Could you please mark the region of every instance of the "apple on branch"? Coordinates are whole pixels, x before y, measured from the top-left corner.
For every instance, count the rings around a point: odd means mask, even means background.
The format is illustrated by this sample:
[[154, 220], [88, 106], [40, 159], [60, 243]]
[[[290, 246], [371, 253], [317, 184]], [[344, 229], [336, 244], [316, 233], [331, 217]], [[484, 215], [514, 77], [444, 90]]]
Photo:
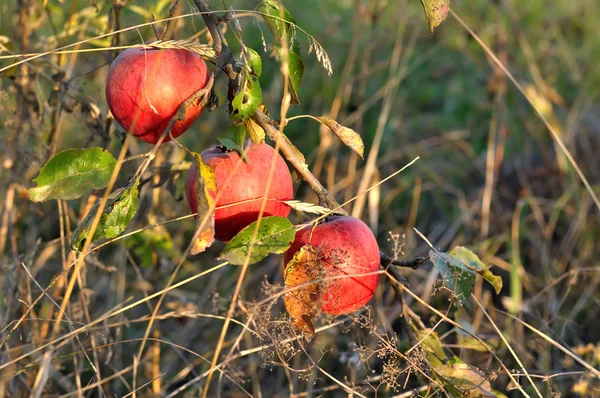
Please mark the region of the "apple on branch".
[[[280, 155], [270, 146], [266, 144], [257, 144], [247, 141], [245, 152], [247, 163], [240, 157], [237, 151], [230, 150], [223, 146], [218, 146], [208, 149], [201, 153], [203, 161], [213, 168], [217, 185], [218, 193], [210, 193], [217, 198], [215, 216], [215, 238], [224, 242], [231, 240], [238, 232], [258, 219], [265, 193], [267, 199], [262, 217], [275, 216], [287, 217], [291, 209], [288, 205], [282, 202], [293, 198], [293, 191], [292, 178], [286, 163]], [[185, 186], [185, 192], [188, 203], [192, 212], [196, 214], [198, 205], [196, 191], [198, 173], [195, 165], [191, 165], [187, 176]], [[267, 185], [273, 157], [276, 158], [271, 178], [269, 189], [267, 194]]]
[[[131, 48], [120, 53], [110, 66], [106, 84], [106, 96], [109, 108], [117, 122], [126, 130], [141, 140], [153, 144], [157, 142], [182, 103], [207, 85], [210, 76], [206, 63], [199, 55], [186, 50], [176, 49], [155, 49]], [[176, 121], [173, 125], [171, 133], [175, 138], [181, 135], [189, 128], [202, 112], [203, 108], [198, 101], [189, 105], [184, 119]], [[171, 137], [167, 136], [163, 142], [169, 141]]]

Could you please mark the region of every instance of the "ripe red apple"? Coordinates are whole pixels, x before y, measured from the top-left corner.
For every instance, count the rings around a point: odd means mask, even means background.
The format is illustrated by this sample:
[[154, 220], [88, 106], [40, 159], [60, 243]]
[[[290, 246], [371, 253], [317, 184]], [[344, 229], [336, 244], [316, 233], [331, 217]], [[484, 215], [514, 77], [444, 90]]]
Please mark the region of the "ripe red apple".
[[[221, 146], [210, 148], [201, 153], [204, 162], [211, 166], [214, 170], [219, 198], [216, 203], [217, 207], [227, 206], [215, 210], [215, 238], [222, 241], [227, 242], [245, 227], [257, 220], [266, 191], [268, 177], [273, 157], [276, 156], [275, 164], [263, 216], [278, 216], [287, 217], [291, 207], [279, 201], [291, 200], [293, 196], [292, 178], [288, 168], [282, 157], [270, 146], [266, 144], [256, 144], [250, 142], [245, 146], [248, 163], [244, 162], [237, 152], [228, 150]], [[197, 169], [194, 163], [187, 174], [185, 186], [186, 197], [192, 213], [197, 212]]]
[[[199, 55], [185, 50], [173, 49], [152, 49], [130, 48], [120, 53], [113, 62], [109, 70], [106, 85], [106, 96], [109, 108], [117, 121], [123, 128], [145, 142], [155, 144], [182, 103], [196, 92], [206, 86], [209, 79], [209, 73], [206, 63]], [[177, 137], [184, 133], [198, 117], [204, 108], [196, 103], [188, 107], [185, 119], [175, 122], [172, 129], [172, 137]], [[171, 140], [167, 135], [165, 142]]]
[[[365, 274], [376, 271], [380, 268], [380, 255], [378, 245], [374, 236], [369, 227], [360, 220], [349, 216], [333, 216], [328, 218], [326, 222], [318, 225], [314, 228], [306, 228], [297, 232], [294, 242], [285, 254], [284, 258], [286, 265], [301, 247], [309, 243], [317, 248], [320, 259], [320, 264], [324, 269], [325, 278], [347, 275]], [[364, 306], [374, 295], [378, 282], [378, 274], [363, 276], [350, 276], [326, 281], [322, 289], [322, 312], [334, 314], [344, 314], [353, 312]]]

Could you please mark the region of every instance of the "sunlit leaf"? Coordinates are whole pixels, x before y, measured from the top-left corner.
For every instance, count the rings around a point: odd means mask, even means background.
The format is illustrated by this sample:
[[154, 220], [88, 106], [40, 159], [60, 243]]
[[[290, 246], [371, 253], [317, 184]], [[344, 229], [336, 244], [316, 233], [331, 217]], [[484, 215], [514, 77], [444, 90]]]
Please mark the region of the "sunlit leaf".
[[462, 397], [479, 398], [496, 397], [491, 387], [490, 381], [486, 378], [485, 374], [476, 367], [461, 362], [449, 363], [445, 365], [434, 367], [435, 372], [444, 382], [445, 387], [452, 393]]
[[236, 151], [240, 156], [244, 162], [248, 163], [248, 160], [244, 152], [243, 148], [247, 133], [245, 125], [233, 125], [228, 128], [225, 134], [221, 135], [217, 139], [221, 144], [228, 148]]
[[250, 73], [256, 75], [254, 76], [260, 77], [262, 73], [262, 58], [255, 50], [251, 48], [247, 48], [247, 52], [248, 56], [247, 65]]
[[247, 132], [253, 142], [259, 144], [265, 142], [265, 132], [260, 125], [255, 122], [252, 117], [244, 122]]
[[467, 267], [481, 276], [494, 287], [496, 294], [499, 294], [502, 288], [503, 282], [501, 277], [493, 274], [490, 270], [490, 267], [486, 266], [479, 258], [477, 255], [467, 248], [461, 246], [457, 246], [449, 252], [449, 255], [462, 261]]
[[203, 162], [201, 154], [193, 153], [196, 170], [198, 174], [198, 181], [196, 187], [196, 192], [198, 204], [197, 209], [195, 238], [191, 250], [191, 254], [194, 255], [203, 252], [214, 243], [215, 239], [214, 222], [215, 217], [214, 200], [213, 195], [217, 194], [217, 186], [214, 171], [209, 165]]
[[[296, 230], [292, 223], [287, 218], [275, 216], [270, 216], [254, 222], [239, 232], [226, 246], [221, 253], [219, 259], [225, 260], [234, 265], [242, 265], [249, 254], [250, 264], [256, 263], [272, 253], [283, 253], [289, 248], [294, 239]], [[254, 240], [252, 239], [254, 235], [257, 223], [261, 222], [258, 231]]]
[[314, 329], [312, 320], [321, 307], [321, 285], [318, 281], [322, 280], [324, 273], [317, 250], [314, 246], [307, 244], [301, 248], [287, 264], [284, 273], [284, 281], [286, 290], [291, 290], [284, 294], [284, 304], [291, 318], [293, 326], [309, 341], [314, 337]]
[[244, 121], [253, 116], [257, 108], [262, 102], [262, 92], [259, 81], [257, 76], [247, 73], [245, 73], [246, 78], [239, 93], [234, 98], [231, 104], [232, 108], [231, 119], [235, 122], [239, 122]]
[[324, 124], [347, 146], [358, 154], [362, 159], [364, 152], [364, 144], [362, 139], [359, 134], [355, 131], [347, 127], [341, 125], [334, 120], [323, 116], [317, 118]]
[[429, 255], [432, 262], [439, 271], [445, 286], [452, 292], [454, 296], [460, 303], [466, 307], [470, 307], [470, 296], [474, 286], [475, 276], [475, 272], [468, 268], [462, 261], [451, 256], [443, 252], [438, 252], [434, 250], [430, 250]]
[[428, 22], [430, 32], [433, 33], [434, 29], [442, 23], [446, 18], [450, 9], [450, 0], [421, 0], [425, 13], [426, 18]]
[[38, 176], [35, 180], [37, 187], [28, 189], [27, 194], [30, 200], [38, 202], [53, 199], [62, 199], [66, 200], [79, 198], [93, 190], [106, 187], [116, 164], [116, 159], [108, 152], [100, 148], [91, 148], [87, 149], [68, 149], [57, 154], [48, 161], [42, 168]]
[[[93, 237], [92, 242], [101, 239], [111, 239], [116, 237], [124, 231], [135, 214], [137, 210], [138, 190], [138, 180], [136, 182], [125, 187], [120, 188], [116, 190], [109, 195]], [[82, 246], [90, 231], [91, 226], [100, 205], [100, 199], [91, 209], [85, 218], [74, 231], [71, 242], [71, 247], [75, 250], [81, 250]]]

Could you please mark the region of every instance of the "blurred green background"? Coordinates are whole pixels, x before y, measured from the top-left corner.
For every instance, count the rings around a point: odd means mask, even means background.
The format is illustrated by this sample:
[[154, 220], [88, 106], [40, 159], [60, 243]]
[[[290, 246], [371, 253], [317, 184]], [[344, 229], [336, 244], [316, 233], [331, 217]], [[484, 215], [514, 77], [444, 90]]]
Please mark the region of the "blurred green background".
[[[366, 143], [365, 160], [360, 159], [311, 119], [293, 120], [284, 132], [305, 155], [312, 170], [341, 203], [352, 198], [420, 156], [415, 164], [345, 207], [376, 231], [383, 252], [395, 252], [389, 233], [401, 235], [403, 260], [426, 254], [430, 248], [414, 231], [419, 230], [441, 251], [461, 244], [471, 248], [504, 279], [504, 289], [498, 297], [478, 280], [474, 294], [507, 337], [527, 371], [538, 376], [542, 395], [591, 396], [598, 393], [598, 381], [540, 336], [494, 309], [510, 312], [574, 351], [597, 369], [600, 365], [598, 241], [600, 237], [599, 211], [576, 173], [524, 96], [452, 15], [430, 35], [420, 1], [354, 0], [283, 0], [301, 28], [318, 42], [331, 59], [334, 75], [328, 76], [306, 34], [297, 29], [305, 67], [299, 105], [291, 107], [288, 115], [328, 115], [360, 133]], [[156, 40], [150, 25], [101, 38], [96, 36], [168, 16], [171, 1], [163, 0], [47, 0], [10, 0], [0, 5], [0, 69], [11, 65], [18, 54], [48, 52], [83, 40], [76, 54], [49, 54], [0, 73], [0, 199], [3, 204], [1, 267], [0, 328], [18, 316], [18, 310], [7, 305], [23, 298], [23, 286], [32, 283], [19, 269], [19, 260], [28, 263], [38, 283], [46, 287], [62, 268], [56, 203], [33, 204], [13, 194], [22, 186], [28, 186], [51, 154], [70, 147], [103, 146], [118, 155], [125, 132], [112, 124], [107, 135], [104, 84], [108, 67], [120, 50], [111, 48]], [[533, 104], [550, 122], [599, 196], [600, 192], [600, 66], [600, 3], [596, 0], [519, 1], [515, 0], [453, 2], [452, 8], [508, 68]], [[162, 289], [193, 233], [194, 221], [187, 219], [139, 233], [101, 251], [89, 260], [86, 277], [92, 319], [125, 300]], [[413, 375], [404, 386], [404, 375], [390, 376], [385, 356], [364, 358], [357, 346], [379, 348], [382, 335], [354, 325], [341, 334], [334, 328], [323, 332], [309, 351], [322, 367], [339, 379], [359, 383], [374, 371], [371, 382], [383, 396], [427, 385], [426, 377]], [[257, 1], [227, 0], [227, 4], [239, 18], [241, 33], [231, 22], [224, 33], [235, 56], [242, 49], [236, 33], [263, 57], [262, 85], [264, 102], [274, 119], [279, 117], [283, 83], [268, 28], [252, 14]], [[276, 358], [242, 358], [229, 368], [254, 395], [273, 396], [275, 391], [323, 389], [336, 383], [310, 372], [311, 362], [300, 352], [290, 357], [291, 367], [310, 371], [287, 373]], [[186, 154], [174, 144], [166, 144], [155, 161], [156, 171], [171, 170], [170, 184], [159, 189], [147, 184], [140, 196], [140, 209], [129, 231], [190, 213], [181, 196]], [[187, 308], [224, 315], [238, 275], [236, 269], [228, 267], [169, 295], [164, 312]], [[207, 356], [218, 339], [221, 322], [179, 315], [160, 322], [160, 336]], [[215, 84], [222, 105], [212, 113], [205, 112], [179, 142], [197, 153], [212, 145], [230, 124], [226, 109], [226, 84], [223, 78]], [[207, 365], [182, 351], [164, 347], [164, 391], [171, 391], [206, 370]], [[373, 324], [406, 343], [398, 316], [400, 310], [389, 284], [382, 278], [372, 312]], [[449, 296], [438, 288], [436, 270], [430, 265], [404, 272], [413, 291], [433, 307], [445, 313]], [[244, 285], [242, 297], [249, 302], [264, 299], [271, 284], [282, 284], [280, 258], [273, 258], [258, 265]], [[454, 347], [464, 338], [445, 322], [437, 330], [454, 354], [490, 373], [500, 368], [489, 354]], [[463, 326], [485, 337], [496, 331], [477, 307], [468, 310], [451, 306], [451, 315]], [[179, 18], [173, 26], [173, 40], [195, 39], [209, 43], [201, 16]], [[115, 352], [99, 350], [106, 375], [129, 365], [138, 343], [120, 344]], [[220, 246], [208, 254], [188, 259], [178, 280], [213, 266]], [[146, 322], [105, 330], [107, 342], [143, 337]], [[439, 320], [429, 309], [407, 297], [407, 303], [431, 328]], [[74, 230], [86, 200], [68, 202], [67, 215]], [[27, 344], [35, 345], [40, 329], [28, 323], [22, 331]], [[316, 203], [316, 198], [304, 184], [297, 182], [298, 199]], [[504, 347], [496, 353], [509, 369], [521, 369]], [[126, 394], [126, 383], [108, 382], [103, 393]], [[492, 386], [510, 395], [507, 375], [499, 374]], [[129, 156], [149, 151], [150, 145], [132, 140]], [[125, 182], [136, 169], [136, 162], [127, 163], [116, 186]], [[63, 372], [71, 384], [76, 365], [65, 359]], [[35, 372], [26, 372], [13, 386], [31, 385]], [[179, 13], [195, 13], [194, 2], [181, 0]], [[127, 320], [148, 315], [149, 307], [128, 311]], [[264, 337], [245, 340], [245, 349], [266, 344]], [[266, 322], [275, 322], [283, 306], [278, 302]], [[51, 302], [41, 301], [39, 315], [51, 314]], [[222, 388], [227, 397], [240, 393], [232, 383]], [[360, 367], [350, 367], [347, 356], [360, 356]], [[94, 378], [86, 363], [80, 370], [86, 381]], [[65, 386], [53, 379], [48, 388], [64, 392]], [[211, 1], [214, 10], [223, 9], [222, 1]], [[345, 396], [342, 390], [320, 393]], [[29, 294], [36, 298], [39, 290], [32, 286]], [[307, 219], [300, 215], [292, 215], [294, 222]], [[242, 322], [249, 312], [236, 314]], [[236, 338], [239, 326], [227, 337]], [[542, 377], [572, 371], [560, 377]]]

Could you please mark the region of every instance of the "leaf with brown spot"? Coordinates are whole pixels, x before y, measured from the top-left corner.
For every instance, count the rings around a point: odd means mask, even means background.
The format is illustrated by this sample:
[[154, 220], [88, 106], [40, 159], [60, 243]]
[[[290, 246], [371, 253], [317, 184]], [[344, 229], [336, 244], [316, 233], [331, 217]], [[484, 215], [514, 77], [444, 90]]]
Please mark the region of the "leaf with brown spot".
[[355, 131], [347, 127], [341, 125], [334, 120], [323, 116], [317, 117], [317, 119], [328, 127], [344, 144], [357, 153], [358, 153], [361, 158], [363, 158], [364, 150], [364, 144], [362, 139], [359, 134]]
[[425, 13], [428, 23], [430, 32], [433, 33], [434, 29], [442, 23], [446, 18], [450, 9], [450, 0], [421, 0]]
[[307, 342], [311, 340], [314, 336], [314, 328], [311, 321], [321, 307], [321, 289], [320, 282], [309, 284], [310, 282], [322, 280], [323, 272], [317, 249], [313, 245], [307, 244], [301, 248], [287, 264], [284, 274], [284, 281], [286, 289], [294, 289], [284, 294], [284, 304], [292, 320], [292, 324], [298, 331], [302, 333]]
[[194, 255], [203, 252], [214, 243], [214, 215], [215, 211], [214, 206], [214, 199], [211, 193], [216, 194], [217, 190], [217, 186], [214, 171], [208, 164], [204, 163], [201, 154], [193, 153], [195, 164], [198, 171], [198, 181], [196, 193], [198, 200], [198, 206], [196, 222], [196, 229], [195, 236], [191, 250], [191, 254]]

